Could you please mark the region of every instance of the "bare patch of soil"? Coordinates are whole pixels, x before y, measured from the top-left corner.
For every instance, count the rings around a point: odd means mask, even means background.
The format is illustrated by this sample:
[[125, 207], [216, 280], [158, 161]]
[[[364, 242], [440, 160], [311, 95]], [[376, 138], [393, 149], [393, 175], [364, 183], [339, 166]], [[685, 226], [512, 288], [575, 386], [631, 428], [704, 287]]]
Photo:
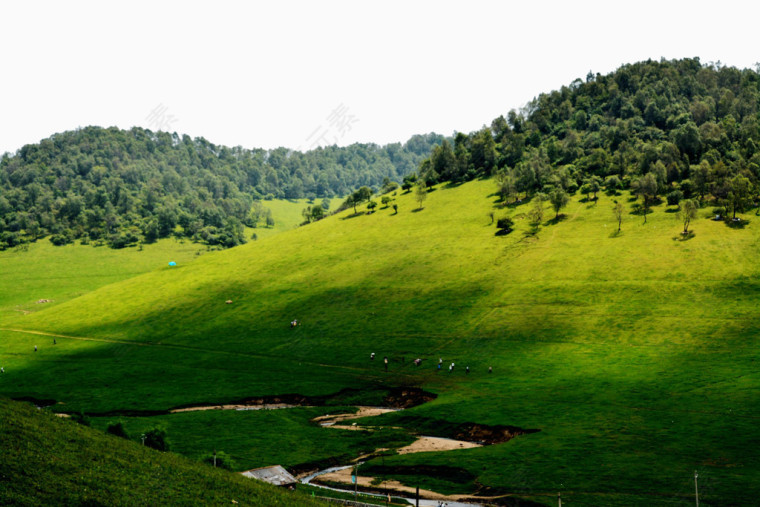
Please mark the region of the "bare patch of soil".
[[404, 454], [424, 452], [437, 452], [463, 449], [468, 448], [481, 447], [481, 444], [465, 441], [451, 439], [438, 437], [421, 436], [414, 442], [407, 446], [397, 449], [398, 454]]
[[410, 387], [392, 389], [389, 394], [384, 398], [383, 403], [386, 406], [396, 408], [409, 408], [420, 405], [433, 400], [437, 398], [437, 395], [433, 393], [427, 392], [419, 388]]
[[174, 409], [170, 410], [169, 413], [177, 413], [212, 410], [237, 410], [241, 411], [250, 410], [270, 410], [292, 408], [298, 406], [282, 403], [276, 404], [247, 405], [239, 404], [232, 404], [210, 405], [190, 407]]
[[491, 445], [505, 442], [517, 436], [527, 434], [539, 432], [539, 429], [525, 429], [514, 426], [502, 425], [497, 425], [493, 426], [474, 423], [463, 423], [457, 427], [454, 434], [454, 438], [458, 440], [464, 440], [470, 442], [474, 442], [485, 445]]
[[317, 417], [311, 420], [323, 426], [338, 427], [348, 429], [357, 429], [357, 426], [345, 426], [347, 425], [336, 426], [337, 423], [343, 422], [348, 420], [381, 415], [381, 414], [391, 412], [397, 411], [397, 409], [376, 407], [359, 406], [357, 413], [329, 414]]

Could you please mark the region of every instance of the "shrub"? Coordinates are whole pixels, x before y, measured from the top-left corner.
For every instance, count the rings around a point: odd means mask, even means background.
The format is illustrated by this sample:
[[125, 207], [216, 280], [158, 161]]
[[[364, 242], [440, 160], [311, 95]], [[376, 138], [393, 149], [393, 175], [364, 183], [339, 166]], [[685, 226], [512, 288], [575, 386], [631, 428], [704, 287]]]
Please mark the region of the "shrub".
[[144, 433], [144, 445], [152, 448], [157, 450], [165, 452], [169, 450], [169, 442], [168, 442], [165, 430], [158, 428], [154, 428]]
[[75, 413], [71, 414], [71, 420], [75, 422], [89, 427], [91, 425], [90, 420], [83, 412], [77, 412], [79, 413]]
[[668, 193], [666, 197], [668, 205], [678, 205], [682, 199], [683, 200], [684, 196], [683, 192], [680, 190], [674, 190]]
[[514, 221], [511, 218], [507, 217], [502, 217], [497, 220], [497, 228], [503, 231], [507, 232], [511, 231], [514, 225]]
[[113, 423], [107, 426], [106, 432], [112, 435], [127, 439], [129, 438], [128, 434], [125, 429], [123, 424], [120, 420], [119, 422]]
[[64, 234], [55, 234], [50, 237], [50, 239], [51, 243], [56, 246], [60, 246], [65, 245], [71, 242], [69, 238]]
[[[236, 465], [233, 459], [229, 455], [222, 451], [218, 451], [216, 454], [216, 467], [221, 468], [228, 470], [233, 470]], [[214, 467], [214, 454], [210, 453], [203, 457], [202, 461]]]

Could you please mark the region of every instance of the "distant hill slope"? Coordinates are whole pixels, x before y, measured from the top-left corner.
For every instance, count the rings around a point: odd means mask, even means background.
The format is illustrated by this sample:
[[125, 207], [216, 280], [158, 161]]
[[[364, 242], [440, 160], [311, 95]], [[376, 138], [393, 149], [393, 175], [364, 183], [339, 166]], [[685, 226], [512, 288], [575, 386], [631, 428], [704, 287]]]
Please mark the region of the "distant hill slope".
[[267, 217], [250, 215], [253, 200], [279, 198], [321, 198], [343, 195], [362, 185], [379, 187], [385, 179], [396, 180], [416, 170], [418, 164], [443, 137], [435, 134], [414, 136], [406, 142], [386, 145], [356, 144], [345, 147], [332, 146], [301, 153], [282, 148], [270, 150], [217, 146], [204, 139], [134, 128], [127, 130], [112, 128], [87, 127], [54, 135], [36, 144], [26, 145], [13, 154], [5, 154], [0, 161], [0, 250], [50, 234], [53, 243], [62, 244], [76, 240], [101, 241], [117, 248], [140, 241], [150, 242], [173, 233], [178, 224], [184, 236], [210, 244], [218, 244], [229, 247], [244, 242], [240, 224], [253, 225]]
[[169, 453], [161, 453], [117, 437], [58, 418], [46, 411], [39, 411], [29, 404], [10, 401], [0, 396], [0, 439], [3, 443], [0, 459], [0, 505], [211, 505], [232, 504], [264, 506], [323, 505], [304, 495], [282, 490]]

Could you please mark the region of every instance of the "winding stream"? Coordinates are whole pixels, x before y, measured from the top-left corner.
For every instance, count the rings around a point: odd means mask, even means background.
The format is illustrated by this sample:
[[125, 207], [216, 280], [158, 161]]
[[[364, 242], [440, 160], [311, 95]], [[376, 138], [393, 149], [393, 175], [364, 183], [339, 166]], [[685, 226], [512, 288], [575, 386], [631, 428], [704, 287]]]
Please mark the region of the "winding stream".
[[[340, 414], [320, 416], [312, 420], [324, 427], [347, 430], [363, 430], [367, 428], [355, 424], [349, 425], [335, 424], [354, 419], [375, 416], [398, 410], [390, 408], [360, 406], [355, 414]], [[401, 453], [414, 452], [425, 452], [449, 450], [478, 446], [480, 445], [469, 442], [433, 437], [420, 436], [413, 444], [397, 450]], [[310, 474], [300, 479], [301, 484], [307, 484], [327, 490], [353, 494], [354, 490], [349, 483], [346, 488], [335, 487], [311, 482], [318, 477], [347, 470], [365, 463], [359, 460], [349, 465], [330, 467]], [[419, 498], [419, 505], [427, 507], [438, 507], [443, 504], [452, 507], [481, 507], [481, 504], [452, 501], [445, 499], [445, 495], [440, 495], [441, 498], [436, 500]], [[389, 490], [392, 499], [406, 501], [414, 505], [417, 500], [406, 496], [400, 496], [395, 486]], [[386, 498], [389, 493], [374, 493], [362, 491], [363, 494], [379, 498]], [[434, 492], [421, 491], [420, 494], [430, 494]]]
[[[353, 493], [353, 489], [338, 488], [310, 482], [319, 476], [352, 468], [354, 465], [331, 467], [311, 474], [300, 479], [301, 484], [306, 484], [323, 489], [344, 493]], [[418, 505], [428, 507], [439, 507], [444, 502], [447, 507], [482, 507], [482, 504], [470, 503], [465, 503], [453, 501], [432, 500], [420, 498]], [[391, 494], [391, 499], [409, 502], [411, 505], [415, 505], [416, 499]], [[374, 493], [363, 491], [361, 494], [378, 498], [387, 498], [387, 494], [381, 493]], [[355, 465], [361, 465], [361, 462]]]

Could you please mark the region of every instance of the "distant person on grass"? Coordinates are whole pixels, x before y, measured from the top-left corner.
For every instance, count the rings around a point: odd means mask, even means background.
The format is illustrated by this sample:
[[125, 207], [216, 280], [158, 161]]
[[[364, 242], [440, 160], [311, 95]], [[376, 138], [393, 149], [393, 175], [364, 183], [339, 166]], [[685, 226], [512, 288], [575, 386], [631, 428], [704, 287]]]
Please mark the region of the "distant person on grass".
[[384, 358], [384, 364], [385, 370], [387, 373], [388, 369], [388, 358], [386, 355]]

